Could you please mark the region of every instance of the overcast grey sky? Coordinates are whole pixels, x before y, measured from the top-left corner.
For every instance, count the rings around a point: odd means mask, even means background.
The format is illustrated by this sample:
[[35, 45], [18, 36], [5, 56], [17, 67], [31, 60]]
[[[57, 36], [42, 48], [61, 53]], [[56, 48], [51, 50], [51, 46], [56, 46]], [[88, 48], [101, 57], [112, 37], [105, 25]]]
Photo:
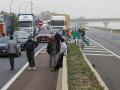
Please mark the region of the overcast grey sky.
[[[93, 18], [110, 17], [114, 17], [112, 18], [117, 17], [115, 18], [119, 17], [120, 19], [120, 0], [33, 0], [34, 7], [33, 11], [38, 13], [42, 11], [43, 11], [47, 10], [56, 12], [61, 13], [66, 13], [71, 15], [71, 17], [80, 17]], [[13, 4], [12, 5], [12, 11], [16, 13], [18, 13], [19, 9], [20, 3], [27, 2], [31, 1], [29, 0], [14, 0]], [[0, 0], [0, 11], [2, 10], [9, 11], [10, 3], [11, 0]], [[25, 10], [26, 10], [30, 11], [30, 6], [29, 4], [25, 4], [21, 6], [21, 12], [25, 12]], [[25, 9], [26, 5], [28, 7]]]

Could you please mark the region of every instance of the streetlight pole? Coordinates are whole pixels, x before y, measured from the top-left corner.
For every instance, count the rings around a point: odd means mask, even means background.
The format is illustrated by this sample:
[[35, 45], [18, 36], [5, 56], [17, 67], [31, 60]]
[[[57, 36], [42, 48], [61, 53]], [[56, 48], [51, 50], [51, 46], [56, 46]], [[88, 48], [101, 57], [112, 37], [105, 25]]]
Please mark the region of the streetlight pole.
[[11, 15], [11, 10], [12, 4], [14, 1], [15, 0], [11, 0], [10, 5], [10, 13]]

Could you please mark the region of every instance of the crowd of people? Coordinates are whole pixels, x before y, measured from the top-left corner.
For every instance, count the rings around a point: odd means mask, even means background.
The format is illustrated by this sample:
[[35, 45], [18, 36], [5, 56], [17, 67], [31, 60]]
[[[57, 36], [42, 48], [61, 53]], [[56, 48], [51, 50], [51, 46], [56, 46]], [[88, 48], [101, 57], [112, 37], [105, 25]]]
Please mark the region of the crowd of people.
[[[62, 31], [62, 34], [58, 32], [56, 34], [52, 36], [48, 42], [47, 48], [47, 52], [49, 56], [49, 67], [53, 69], [51, 70], [57, 70], [61, 67], [62, 67], [63, 56], [67, 54], [68, 48], [69, 45], [67, 43], [65, 38], [63, 34], [64, 34]], [[35, 66], [34, 54], [34, 50], [38, 45], [39, 44], [35, 41], [31, 39], [34, 37], [30, 36], [29, 35], [28, 39], [25, 44], [26, 50], [26, 54], [28, 61], [29, 65], [28, 69], [36, 69]], [[10, 35], [10, 39], [8, 43], [8, 53], [11, 69], [12, 70], [14, 70], [14, 59], [16, 51], [17, 45], [15, 41], [12, 39], [15, 37], [11, 36]], [[84, 28], [81, 29], [80, 27], [78, 30], [78, 33], [79, 31], [81, 35], [78, 36], [82, 36], [81, 37], [84, 42], [85, 32]]]
[[[52, 36], [48, 42], [47, 48], [47, 52], [49, 56], [49, 67], [53, 69], [51, 70], [59, 70], [60, 67], [62, 67], [63, 56], [67, 54], [67, 50], [68, 46], [67, 48], [67, 42], [66, 44], [65, 38], [61, 37], [63, 36], [57, 32], [56, 34]], [[26, 54], [29, 65], [28, 69], [36, 69], [35, 65], [34, 54], [34, 50], [38, 45], [38, 43], [36, 41], [32, 40], [32, 36], [29, 36], [27, 41], [25, 42]], [[14, 70], [14, 58], [17, 51], [17, 44], [13, 39], [15, 38], [12, 36], [10, 36], [10, 41], [9, 39], [7, 47], [8, 51], [8, 55], [10, 63], [11, 68], [10, 69], [10, 70]]]
[[47, 47], [47, 51], [49, 55], [50, 59], [49, 62], [50, 60], [49, 65], [49, 67], [53, 69], [51, 70], [55, 70], [55, 71], [59, 69], [61, 67], [62, 67], [63, 56], [67, 53], [67, 45], [64, 38], [57, 32], [54, 36], [52, 36], [48, 43]]

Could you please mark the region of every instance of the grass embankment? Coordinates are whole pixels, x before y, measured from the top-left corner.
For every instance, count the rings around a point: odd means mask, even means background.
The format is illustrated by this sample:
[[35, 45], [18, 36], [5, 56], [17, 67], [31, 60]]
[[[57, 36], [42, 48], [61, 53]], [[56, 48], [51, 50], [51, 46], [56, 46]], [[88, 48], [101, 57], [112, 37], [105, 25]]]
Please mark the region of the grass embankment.
[[67, 57], [67, 61], [68, 75], [68, 89], [71, 90], [104, 90], [99, 84], [94, 74], [90, 69], [86, 62], [85, 61], [81, 52], [77, 46], [76, 44], [71, 44], [70, 46], [70, 50]]

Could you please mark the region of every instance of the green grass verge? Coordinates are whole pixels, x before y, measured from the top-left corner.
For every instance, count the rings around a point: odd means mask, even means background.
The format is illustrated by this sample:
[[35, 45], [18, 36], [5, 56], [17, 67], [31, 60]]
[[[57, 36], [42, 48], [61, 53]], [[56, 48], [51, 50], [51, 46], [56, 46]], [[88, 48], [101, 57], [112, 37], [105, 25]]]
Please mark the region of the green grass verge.
[[71, 44], [70, 46], [70, 50], [67, 56], [67, 60], [68, 76], [68, 90], [104, 90], [100, 85], [97, 80], [94, 74], [90, 69], [86, 62], [85, 61], [81, 52], [76, 44]]

